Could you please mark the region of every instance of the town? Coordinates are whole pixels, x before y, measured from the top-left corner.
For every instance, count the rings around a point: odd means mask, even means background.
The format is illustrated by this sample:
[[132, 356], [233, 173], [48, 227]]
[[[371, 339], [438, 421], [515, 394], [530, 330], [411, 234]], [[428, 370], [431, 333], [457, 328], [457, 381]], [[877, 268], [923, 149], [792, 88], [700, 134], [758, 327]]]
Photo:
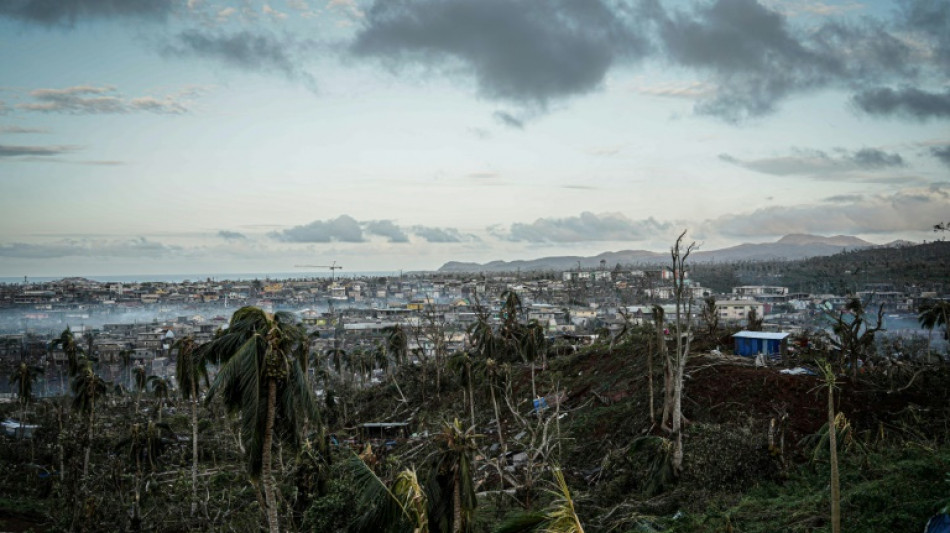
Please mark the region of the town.
[[[436, 346], [450, 354], [472, 346], [469, 331], [481, 312], [488, 312], [497, 327], [504, 293], [515, 292], [522, 304], [524, 321], [540, 324], [550, 340], [585, 346], [597, 340], [616, 338], [632, 326], [653, 322], [653, 306], [658, 304], [668, 317], [675, 311], [672, 270], [661, 267], [607, 269], [604, 265], [597, 269], [577, 269], [561, 272], [453, 274], [420, 273], [396, 277], [304, 277], [292, 279], [215, 280], [172, 282], [101, 282], [83, 278], [66, 278], [55, 281], [0, 284], [0, 365], [23, 361], [49, 367], [39, 393], [49, 395], [64, 393], [63, 366], [66, 356], [52, 341], [67, 327], [106, 376], [119, 379], [131, 367], [144, 367], [147, 374], [171, 379], [174, 375], [174, 341], [190, 336], [197, 343], [209, 342], [227, 324], [234, 309], [252, 305], [269, 312], [289, 311], [297, 315], [311, 337], [311, 349], [321, 354], [333, 349], [371, 353], [380, 349], [389, 331], [397, 325], [409, 332], [409, 352], [432, 358]], [[816, 294], [791, 292], [786, 286], [745, 285], [721, 293], [690, 278], [688, 271], [685, 275], [692, 304], [690, 320], [696, 323], [709, 319], [710, 305], [720, 326], [746, 327], [756, 320], [755, 329], [794, 334], [821, 327], [824, 316], [856, 297], [869, 307], [879, 308], [889, 331], [912, 338], [927, 336], [917, 325], [915, 309], [939, 296], [924, 285], [899, 292], [889, 283], [869, 283], [854, 294]], [[436, 323], [445, 338], [437, 341], [428, 332]], [[122, 383], [131, 387], [128, 376]]]

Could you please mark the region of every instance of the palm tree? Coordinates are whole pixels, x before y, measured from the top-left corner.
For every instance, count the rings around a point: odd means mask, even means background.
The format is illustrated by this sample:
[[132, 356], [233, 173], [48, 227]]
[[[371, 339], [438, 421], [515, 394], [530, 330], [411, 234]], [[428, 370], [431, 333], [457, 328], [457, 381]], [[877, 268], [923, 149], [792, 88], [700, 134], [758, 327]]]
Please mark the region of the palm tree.
[[835, 421], [834, 391], [836, 387], [836, 377], [831, 365], [823, 361], [818, 366], [828, 391], [828, 435], [831, 472], [831, 516], [833, 533], [841, 533], [840, 485], [837, 454], [837, 439]]
[[43, 368], [36, 366], [27, 365], [26, 362], [20, 362], [13, 374], [10, 376], [9, 381], [11, 386], [17, 385], [17, 391], [18, 401], [21, 405], [20, 424], [20, 437], [23, 438], [23, 427], [27, 406], [32, 402], [33, 398], [32, 389], [34, 380], [44, 372]]
[[120, 350], [118, 354], [123, 370], [127, 370], [129, 373], [125, 383], [127, 387], [131, 388], [132, 384], [131, 372], [132, 364], [132, 358], [133, 350], [127, 348]]
[[87, 416], [87, 436], [84, 453], [83, 474], [84, 484], [88, 472], [91, 444], [94, 432], [95, 403], [109, 392], [107, 383], [94, 373], [91, 362], [86, 362], [83, 368], [76, 374], [71, 383], [71, 388], [73, 395], [72, 408]]
[[379, 533], [384, 532], [402, 533], [408, 531], [415, 533], [429, 533], [428, 498], [418, 479], [415, 469], [406, 469], [400, 472], [389, 486], [366, 464], [360, 456], [353, 454], [347, 465], [349, 471], [352, 475], [359, 502], [368, 510], [352, 524], [351, 530], [358, 533], [367, 532]]
[[157, 399], [157, 409], [158, 421], [161, 422], [163, 406], [169, 395], [171, 386], [169, 380], [166, 378], [155, 375], [151, 375], [147, 380], [148, 384], [151, 388], [153, 393]]
[[212, 361], [220, 362], [222, 366], [208, 393], [208, 401], [219, 395], [230, 412], [240, 412], [242, 439], [248, 443], [247, 452], [248, 467], [252, 478], [259, 478], [264, 489], [269, 530], [273, 533], [280, 532], [277, 510], [276, 486], [271, 471], [271, 451], [275, 436], [295, 447], [298, 443], [301, 428], [309, 421], [317, 421], [316, 405], [299, 362], [292, 355], [301, 333], [292, 314], [281, 312], [271, 315], [256, 307], [244, 307], [235, 312], [225, 333], [210, 343], [206, 352]]
[[347, 357], [347, 352], [339, 347], [329, 348], [325, 353], [329, 358], [335, 371], [343, 379], [344, 383], [346, 380], [343, 373], [343, 362]]
[[943, 336], [945, 340], [950, 340], [950, 301], [944, 300], [934, 300], [921, 305], [918, 310], [918, 318], [921, 328], [927, 329], [932, 332], [934, 329], [942, 327], [944, 329]]
[[487, 379], [496, 421], [500, 450], [497, 460], [497, 467], [500, 480], [501, 489], [504, 490], [504, 472], [502, 466], [502, 460], [507, 457], [507, 447], [504, 435], [504, 427], [500, 413], [499, 405], [496, 397], [495, 390], [500, 380], [506, 376], [507, 364], [503, 365], [499, 364], [494, 358], [487, 358], [479, 368]]
[[81, 368], [79, 358], [79, 354], [81, 349], [77, 343], [71, 329], [67, 326], [60, 336], [52, 341], [49, 349], [53, 349], [58, 346], [62, 348], [67, 360], [67, 368], [68, 376], [72, 378], [80, 372]]
[[191, 515], [195, 515], [198, 498], [197, 487], [198, 453], [198, 422], [197, 418], [200, 382], [203, 377], [207, 383], [208, 375], [206, 361], [195, 342], [193, 337], [189, 335], [177, 340], [172, 349], [177, 350], [176, 363], [176, 377], [181, 395], [183, 399], [190, 402], [191, 408], [192, 443], [192, 494]]
[[531, 320], [528, 325], [523, 328], [520, 351], [523, 359], [530, 364], [533, 400], [538, 398], [536, 389], [535, 378], [535, 362], [539, 355], [543, 354], [546, 350], [547, 340], [544, 333], [544, 328], [539, 324], [537, 320]]
[[[436, 436], [440, 451], [435, 454], [426, 491], [430, 496], [428, 512], [431, 530], [440, 531], [450, 531], [454, 533], [468, 532], [472, 530], [474, 513], [477, 503], [473, 481], [473, 458], [477, 450], [474, 427], [464, 431], [457, 418], [451, 423], [446, 423], [441, 433]], [[449, 496], [452, 501], [446, 501]]]
[[32, 389], [33, 381], [40, 375], [44, 373], [43, 368], [36, 366], [28, 365], [24, 362], [21, 362], [9, 379], [10, 385], [17, 385], [18, 402], [25, 406], [33, 401]]
[[386, 351], [390, 354], [397, 365], [401, 365], [405, 363], [408, 355], [408, 337], [405, 331], [401, 325], [397, 325], [385, 327], [382, 331], [386, 333]]
[[143, 424], [138, 423], [132, 424], [127, 435], [115, 445], [116, 450], [126, 449], [135, 467], [135, 475], [133, 509], [133, 515], [131, 519], [130, 529], [134, 531], [140, 530], [142, 525], [141, 508], [141, 486], [144, 472], [153, 472], [156, 468], [158, 458], [168, 446], [176, 441], [175, 434], [167, 424], [151, 422]]
[[144, 366], [138, 365], [132, 369], [132, 373], [134, 385], [137, 392], [136, 401], [136, 411], [138, 411], [140, 401], [142, 392], [144, 391], [147, 385], [147, 374]]
[[467, 397], [469, 406], [472, 428], [476, 425], [475, 418], [474, 399], [473, 375], [472, 371], [473, 357], [467, 351], [460, 351], [455, 353], [450, 357], [448, 366], [452, 370], [457, 373], [461, 382], [465, 384], [463, 391], [463, 396]]

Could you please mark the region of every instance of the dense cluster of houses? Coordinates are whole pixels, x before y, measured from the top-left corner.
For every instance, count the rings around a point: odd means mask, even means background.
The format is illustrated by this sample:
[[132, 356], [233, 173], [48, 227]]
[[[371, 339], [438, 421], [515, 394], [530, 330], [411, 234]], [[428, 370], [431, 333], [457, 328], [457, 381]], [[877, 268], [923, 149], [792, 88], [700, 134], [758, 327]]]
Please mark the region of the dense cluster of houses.
[[[0, 285], [0, 362], [27, 359], [52, 365], [63, 365], [63, 351], [49, 351], [50, 341], [69, 325], [83, 349], [95, 356], [105, 375], [119, 376], [131, 366], [146, 366], [150, 375], [173, 376], [174, 341], [189, 335], [199, 342], [210, 340], [240, 305], [255, 305], [269, 311], [286, 309], [296, 313], [313, 337], [313, 349], [320, 352], [334, 348], [372, 350], [383, 342], [388, 328], [400, 324], [409, 334], [410, 350], [424, 355], [436, 349], [432, 335], [425, 332], [438, 327], [441, 347], [449, 352], [467, 347], [467, 329], [483, 311], [498, 322], [502, 294], [510, 289], [518, 293], [524, 305], [522, 320], [538, 322], [552, 338], [568, 337], [574, 342], [590, 341], [597, 336], [614, 335], [630, 325], [653, 321], [654, 304], [662, 307], [667, 318], [676, 314], [669, 271], [577, 271], [525, 279], [512, 275], [453, 277], [424, 276], [352, 279], [315, 278], [288, 280], [117, 283], [72, 278], [46, 283]], [[739, 286], [727, 294], [712, 294], [699, 284], [690, 282], [692, 320], [699, 322], [708, 296], [714, 296], [720, 325], [744, 325], [751, 313], [767, 319], [767, 329], [790, 331], [824, 310], [844, 304], [847, 297], [790, 293], [787, 287]], [[878, 286], [861, 295], [869, 304], [883, 303], [889, 312], [911, 311], [926, 294], [907, 295]]]

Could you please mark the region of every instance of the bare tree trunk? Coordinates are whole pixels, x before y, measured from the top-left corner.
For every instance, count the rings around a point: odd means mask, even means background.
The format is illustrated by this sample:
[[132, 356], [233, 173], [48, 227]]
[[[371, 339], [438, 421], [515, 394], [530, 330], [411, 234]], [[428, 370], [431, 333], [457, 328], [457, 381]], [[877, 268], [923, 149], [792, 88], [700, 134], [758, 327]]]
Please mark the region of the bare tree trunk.
[[656, 424], [654, 394], [654, 382], [653, 359], [653, 346], [649, 346], [647, 353], [647, 371], [648, 383], [649, 405], [649, 412], [651, 424]]
[[831, 472], [831, 505], [832, 533], [841, 533], [840, 488], [837, 453], [836, 433], [833, 382], [828, 385], [828, 426]]
[[471, 421], [471, 427], [475, 429], [476, 423], [475, 417], [474, 402], [474, 393], [472, 381], [471, 363], [466, 361], [466, 372], [468, 380], [468, 389], [470, 409]]
[[95, 400], [91, 398], [90, 412], [89, 410], [87, 442], [84, 453], [83, 476], [83, 485], [85, 486], [87, 478], [90, 459], [91, 446], [94, 433], [93, 431], [94, 427], [94, 412]]
[[453, 492], [453, 527], [452, 529], [453, 533], [459, 533], [463, 530], [462, 518], [461, 495], [461, 479], [458, 471], [455, 472], [455, 480]]
[[493, 407], [496, 419], [501, 454], [497, 458], [496, 462], [500, 481], [500, 490], [504, 490], [505, 487], [504, 472], [502, 464], [502, 460], [506, 460], [507, 452], [506, 443], [504, 437], [504, 432], [494, 388], [494, 384], [490, 382], [489, 385]]
[[133, 515], [131, 521], [131, 529], [138, 532], [141, 528], [141, 481], [142, 477], [141, 466], [141, 461], [138, 450], [136, 453], [136, 473], [134, 483], [134, 492]]
[[198, 462], [198, 422], [197, 417], [198, 405], [197, 388], [195, 382], [196, 378], [192, 376], [191, 399], [191, 412], [192, 434], [192, 491], [191, 516], [195, 515], [198, 499], [197, 484]]
[[265, 495], [266, 513], [270, 533], [279, 533], [279, 523], [277, 511], [276, 490], [271, 468], [271, 453], [276, 403], [276, 396], [277, 390], [276, 383], [273, 378], [268, 378], [268, 399], [262, 455], [262, 483]]

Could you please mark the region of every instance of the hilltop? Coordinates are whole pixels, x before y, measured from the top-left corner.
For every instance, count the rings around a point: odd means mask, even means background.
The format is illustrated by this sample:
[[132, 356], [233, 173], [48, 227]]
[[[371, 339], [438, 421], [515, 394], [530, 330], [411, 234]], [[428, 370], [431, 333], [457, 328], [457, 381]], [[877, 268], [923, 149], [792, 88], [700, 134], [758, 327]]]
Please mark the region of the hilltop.
[[[789, 234], [772, 243], [747, 243], [717, 250], [704, 251], [700, 249], [691, 255], [692, 262], [722, 262], [784, 260], [796, 260], [836, 254], [843, 251], [872, 248], [877, 245], [852, 236], [841, 235], [830, 237], [801, 234]], [[592, 257], [578, 256], [554, 256], [528, 260], [494, 261], [482, 264], [465, 262], [448, 262], [439, 268], [438, 272], [481, 272], [567, 270], [577, 267], [579, 263], [582, 268], [599, 268], [602, 260], [612, 269], [614, 265], [665, 264], [669, 261], [669, 251], [657, 252], [645, 250], [624, 250], [613, 252], [605, 252]]]

